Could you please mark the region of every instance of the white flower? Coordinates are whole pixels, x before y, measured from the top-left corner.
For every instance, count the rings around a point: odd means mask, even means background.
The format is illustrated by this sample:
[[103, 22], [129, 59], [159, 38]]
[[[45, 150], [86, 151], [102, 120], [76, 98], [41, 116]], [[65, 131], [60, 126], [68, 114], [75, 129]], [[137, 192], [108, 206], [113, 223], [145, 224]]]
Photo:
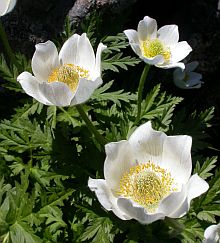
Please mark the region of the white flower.
[[207, 228], [206, 229], [204, 233], [204, 238], [206, 239], [202, 242], [207, 243], [219, 243], [220, 241], [220, 223], [217, 225], [212, 225]]
[[16, 4], [17, 0], [0, 0], [0, 16], [3, 16], [11, 11], [12, 11]]
[[178, 68], [173, 72], [173, 79], [176, 86], [182, 89], [190, 89], [201, 88], [201, 84], [203, 83], [201, 79], [202, 79], [202, 75], [200, 73], [194, 72], [193, 72], [197, 67], [200, 64], [196, 61], [195, 61], [185, 65], [185, 70]]
[[28, 72], [21, 73], [17, 78], [25, 92], [40, 102], [46, 105], [66, 106], [79, 104], [88, 100], [96, 88], [102, 84], [101, 73], [101, 52], [107, 47], [100, 43], [97, 49], [96, 58], [90, 42], [85, 33], [81, 35], [75, 34], [66, 41], [60, 50], [59, 55], [56, 47], [53, 42], [49, 41], [36, 45], [36, 50], [32, 59], [32, 69], [34, 76]]
[[105, 179], [93, 179], [89, 178], [88, 185], [91, 190], [95, 192], [98, 199], [102, 205], [107, 211], [112, 210], [120, 219], [124, 220], [135, 219], [144, 224], [148, 224], [160, 219], [164, 219], [166, 216], [172, 218], [178, 218], [186, 214], [190, 206], [190, 201], [208, 190], [208, 184], [196, 174], [191, 177], [192, 166], [190, 149], [192, 141], [191, 137], [185, 135], [173, 136], [168, 136], [162, 132], [153, 130], [149, 121], [136, 129], [129, 139], [107, 144], [105, 148], [107, 156], [104, 165], [104, 175]]
[[161, 68], [170, 68], [179, 67], [184, 69], [185, 65], [179, 61], [183, 59], [193, 50], [186, 41], [179, 42], [179, 37], [178, 26], [174, 25], [166, 25], [157, 30], [157, 24], [156, 20], [147, 16], [139, 22], [138, 26], [137, 31], [133, 30], [125, 30], [124, 32], [127, 37], [132, 48], [135, 53], [145, 62], [151, 65], [154, 65]]

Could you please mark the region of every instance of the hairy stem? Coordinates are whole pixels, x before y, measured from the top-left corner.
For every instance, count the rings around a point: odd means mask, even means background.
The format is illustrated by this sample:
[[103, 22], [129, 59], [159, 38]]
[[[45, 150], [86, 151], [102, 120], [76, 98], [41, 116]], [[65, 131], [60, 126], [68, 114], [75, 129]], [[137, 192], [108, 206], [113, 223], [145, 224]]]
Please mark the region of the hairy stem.
[[98, 131], [92, 123], [85, 112], [82, 106], [81, 105], [77, 105], [76, 108], [80, 115], [82, 119], [83, 119], [91, 133], [94, 134], [94, 135], [96, 139], [101, 145], [105, 145], [106, 143], [105, 139], [103, 137]]
[[138, 93], [137, 108], [138, 109], [137, 112], [136, 123], [140, 120], [141, 110], [142, 97], [143, 91], [144, 86], [146, 78], [147, 77], [150, 66], [151, 65], [146, 64], [142, 73], [139, 84], [138, 89]]

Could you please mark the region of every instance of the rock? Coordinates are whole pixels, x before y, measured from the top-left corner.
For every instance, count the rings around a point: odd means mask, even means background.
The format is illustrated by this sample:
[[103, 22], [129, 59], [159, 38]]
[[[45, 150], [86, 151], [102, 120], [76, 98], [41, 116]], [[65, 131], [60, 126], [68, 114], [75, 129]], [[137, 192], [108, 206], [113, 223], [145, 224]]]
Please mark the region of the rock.
[[40, 0], [36, 1], [24, 0], [20, 0], [12, 12], [2, 18], [3, 25], [4, 25], [13, 49], [25, 54], [30, 57], [31, 57], [34, 51], [34, 47], [36, 43], [43, 42], [49, 40], [53, 40], [57, 35], [63, 31], [63, 28], [66, 17], [69, 16], [72, 25], [79, 26], [79, 23], [87, 16], [95, 10], [97, 10], [101, 13], [106, 13], [101, 16], [107, 16], [118, 15], [137, 0], [99, 0], [95, 1], [91, 0], [51, 0]]

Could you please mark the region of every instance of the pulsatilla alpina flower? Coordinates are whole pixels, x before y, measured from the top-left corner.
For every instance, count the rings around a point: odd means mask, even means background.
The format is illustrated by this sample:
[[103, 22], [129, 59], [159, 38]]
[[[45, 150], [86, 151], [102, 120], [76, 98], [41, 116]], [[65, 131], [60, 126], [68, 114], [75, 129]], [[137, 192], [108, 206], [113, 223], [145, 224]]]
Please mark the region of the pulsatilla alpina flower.
[[185, 135], [173, 136], [168, 136], [162, 132], [153, 130], [149, 121], [136, 129], [129, 139], [107, 144], [106, 149], [107, 156], [104, 165], [104, 175], [105, 179], [93, 179], [89, 178], [88, 185], [91, 190], [95, 192], [98, 199], [102, 205], [107, 211], [112, 210], [117, 216], [123, 220], [135, 219], [144, 224], [148, 224], [160, 219], [164, 219], [165, 217], [178, 218], [184, 215], [189, 210], [190, 202], [193, 198], [198, 197], [208, 189], [208, 184], [196, 174], [191, 177], [192, 166], [190, 149], [192, 140], [191, 137]]
[[194, 61], [192, 62], [187, 64], [186, 63], [184, 71], [179, 68], [175, 69], [173, 73], [173, 78], [174, 84], [178, 87], [182, 89], [190, 89], [201, 88], [202, 80], [202, 75], [199, 73], [193, 71], [197, 68], [197, 66], [200, 64], [196, 61]]
[[3, 16], [11, 11], [12, 11], [16, 4], [17, 0], [0, 0], [0, 16]]
[[193, 50], [186, 41], [179, 42], [179, 37], [178, 26], [174, 25], [168, 25], [164, 26], [157, 30], [157, 24], [156, 20], [147, 16], [139, 22], [137, 31], [131, 29], [123, 31], [128, 38], [130, 45], [135, 53], [145, 62], [151, 65], [154, 65], [161, 68], [170, 68], [179, 67], [184, 69], [184, 63], [179, 62], [183, 59]]
[[42, 43], [36, 45], [36, 50], [32, 59], [32, 68], [34, 76], [28, 72], [21, 73], [17, 78], [25, 92], [40, 102], [46, 105], [66, 106], [79, 104], [88, 100], [96, 88], [102, 84], [101, 73], [101, 56], [102, 50], [106, 48], [101, 42], [98, 46], [96, 56], [95, 55], [89, 40], [85, 33], [81, 35], [75, 34], [66, 41], [60, 50], [59, 55], [56, 47], [53, 42], [49, 41]]
[[217, 225], [212, 225], [207, 228], [206, 229], [204, 233], [204, 236], [205, 240], [204, 238], [203, 243], [219, 243], [220, 241], [220, 223]]

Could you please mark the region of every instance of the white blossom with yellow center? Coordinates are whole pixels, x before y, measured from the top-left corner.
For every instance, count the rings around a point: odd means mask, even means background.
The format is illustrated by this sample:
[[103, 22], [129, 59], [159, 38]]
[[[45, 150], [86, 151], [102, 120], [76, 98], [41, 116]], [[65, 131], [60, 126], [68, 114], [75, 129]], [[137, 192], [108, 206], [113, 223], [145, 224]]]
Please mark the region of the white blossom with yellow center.
[[208, 190], [208, 184], [196, 174], [191, 176], [192, 167], [191, 156], [191, 145], [192, 141], [191, 137], [185, 135], [173, 136], [168, 136], [162, 132], [156, 131], [151, 127], [151, 123], [147, 122], [135, 130], [128, 140], [124, 140], [106, 145], [106, 159], [104, 165], [104, 175], [105, 179], [95, 179], [89, 178], [88, 185], [91, 190], [95, 192], [98, 199], [104, 208], [109, 211], [113, 211], [117, 216], [123, 220], [128, 220], [133, 218], [144, 224], [148, 224], [160, 219], [164, 219], [165, 217], [178, 218], [186, 214], [190, 206], [190, 201]]
[[138, 26], [137, 31], [131, 29], [123, 31], [128, 38], [130, 45], [135, 53], [145, 62], [151, 65], [154, 65], [161, 68], [170, 68], [179, 67], [184, 70], [184, 63], [180, 62], [183, 59], [193, 50], [186, 41], [179, 42], [179, 36], [178, 27], [175, 25], [168, 25], [164, 26], [157, 30], [157, 23], [155, 19], [154, 19], [147, 16], [139, 22]]
[[32, 69], [34, 76], [28, 72], [23, 72], [16, 78], [26, 93], [45, 105], [68, 106], [82, 103], [89, 99], [96, 88], [102, 84], [101, 73], [101, 53], [107, 47], [100, 43], [97, 47], [96, 57], [90, 42], [85, 33], [81, 35], [75, 34], [66, 41], [62, 47], [59, 54], [56, 47], [53, 42], [49, 41], [42, 43], [36, 45], [36, 50], [32, 59]]
[[14, 8], [16, 4], [17, 0], [0, 0], [0, 16], [3, 16], [8, 13], [12, 11]]

